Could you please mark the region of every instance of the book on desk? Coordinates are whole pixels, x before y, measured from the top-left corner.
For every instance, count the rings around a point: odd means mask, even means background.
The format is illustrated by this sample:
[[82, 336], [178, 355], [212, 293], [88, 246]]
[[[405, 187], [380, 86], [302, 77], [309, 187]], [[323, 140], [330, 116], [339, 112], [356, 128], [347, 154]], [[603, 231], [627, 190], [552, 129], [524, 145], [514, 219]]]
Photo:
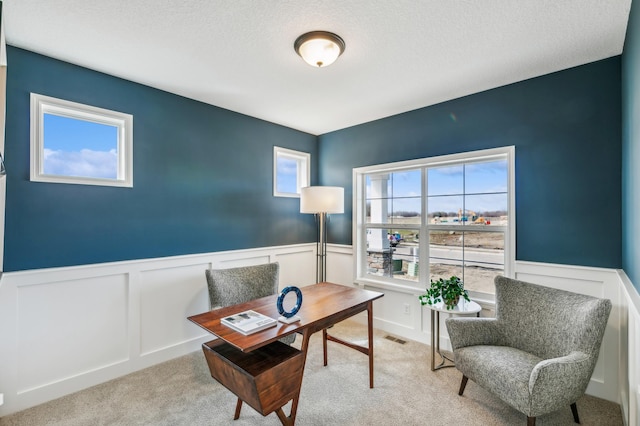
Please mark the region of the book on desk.
[[224, 325], [229, 327], [246, 335], [250, 334], [275, 326], [278, 322], [272, 318], [251, 310], [248, 310], [231, 316], [221, 318], [220, 322]]

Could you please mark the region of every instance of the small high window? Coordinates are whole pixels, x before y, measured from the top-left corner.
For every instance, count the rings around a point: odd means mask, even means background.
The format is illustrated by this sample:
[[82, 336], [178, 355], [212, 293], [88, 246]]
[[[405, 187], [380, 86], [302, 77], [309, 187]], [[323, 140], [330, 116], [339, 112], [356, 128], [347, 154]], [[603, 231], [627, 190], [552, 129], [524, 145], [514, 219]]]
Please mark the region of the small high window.
[[30, 177], [31, 181], [128, 187], [133, 187], [132, 167], [133, 145], [133, 119], [131, 115], [31, 93], [31, 170]]
[[302, 187], [308, 186], [310, 182], [310, 154], [293, 150], [278, 147], [274, 147], [274, 196], [287, 197], [299, 197]]

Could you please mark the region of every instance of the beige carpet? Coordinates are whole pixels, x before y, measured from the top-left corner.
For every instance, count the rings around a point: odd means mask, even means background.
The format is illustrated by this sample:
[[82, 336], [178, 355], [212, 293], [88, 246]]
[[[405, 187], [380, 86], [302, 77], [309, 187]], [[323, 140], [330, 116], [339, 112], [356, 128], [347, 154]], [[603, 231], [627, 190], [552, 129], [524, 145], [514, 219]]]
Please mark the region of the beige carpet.
[[[410, 341], [402, 344], [386, 339], [386, 333], [375, 331], [375, 389], [368, 388], [368, 363], [364, 355], [335, 343], [329, 342], [329, 366], [322, 367], [322, 346], [320, 332], [312, 337], [304, 375], [296, 425], [526, 425], [526, 417], [508, 406], [470, 381], [462, 398], [457, 395], [461, 375], [454, 367], [430, 372], [430, 346]], [[0, 425], [92, 425], [274, 425], [281, 424], [274, 413], [264, 418], [248, 406], [244, 406], [239, 420], [233, 421], [236, 397], [211, 378], [202, 351], [194, 353], [0, 419]], [[619, 405], [586, 395], [577, 402], [582, 425], [623, 425]], [[330, 333], [361, 343], [366, 344], [366, 328], [354, 321], [346, 321], [335, 326]], [[571, 410], [567, 408], [538, 418], [537, 426], [574, 425]], [[299, 336], [294, 345], [299, 347], [301, 340]]]

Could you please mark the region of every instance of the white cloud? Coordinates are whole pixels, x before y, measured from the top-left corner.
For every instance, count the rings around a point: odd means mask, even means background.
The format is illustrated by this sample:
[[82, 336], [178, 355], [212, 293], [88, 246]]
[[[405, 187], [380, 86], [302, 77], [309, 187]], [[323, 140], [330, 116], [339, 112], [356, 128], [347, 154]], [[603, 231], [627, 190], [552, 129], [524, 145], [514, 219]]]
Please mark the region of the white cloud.
[[284, 175], [291, 175], [296, 176], [298, 168], [298, 162], [294, 160], [286, 158], [279, 157], [277, 160], [278, 173]]
[[44, 173], [50, 175], [74, 176], [79, 177], [106, 178], [117, 179], [117, 167], [118, 157], [115, 150], [105, 151], [97, 151], [86, 149], [79, 151], [67, 151], [44, 149]]

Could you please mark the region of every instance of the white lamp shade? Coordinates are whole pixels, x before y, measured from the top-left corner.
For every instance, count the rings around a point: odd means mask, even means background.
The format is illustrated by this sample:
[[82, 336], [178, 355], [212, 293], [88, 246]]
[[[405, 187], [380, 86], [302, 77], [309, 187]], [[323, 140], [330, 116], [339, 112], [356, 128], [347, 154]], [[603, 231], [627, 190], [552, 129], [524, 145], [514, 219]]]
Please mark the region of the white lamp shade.
[[301, 187], [300, 206], [300, 213], [344, 213], [344, 188], [340, 187], [320, 186]]

